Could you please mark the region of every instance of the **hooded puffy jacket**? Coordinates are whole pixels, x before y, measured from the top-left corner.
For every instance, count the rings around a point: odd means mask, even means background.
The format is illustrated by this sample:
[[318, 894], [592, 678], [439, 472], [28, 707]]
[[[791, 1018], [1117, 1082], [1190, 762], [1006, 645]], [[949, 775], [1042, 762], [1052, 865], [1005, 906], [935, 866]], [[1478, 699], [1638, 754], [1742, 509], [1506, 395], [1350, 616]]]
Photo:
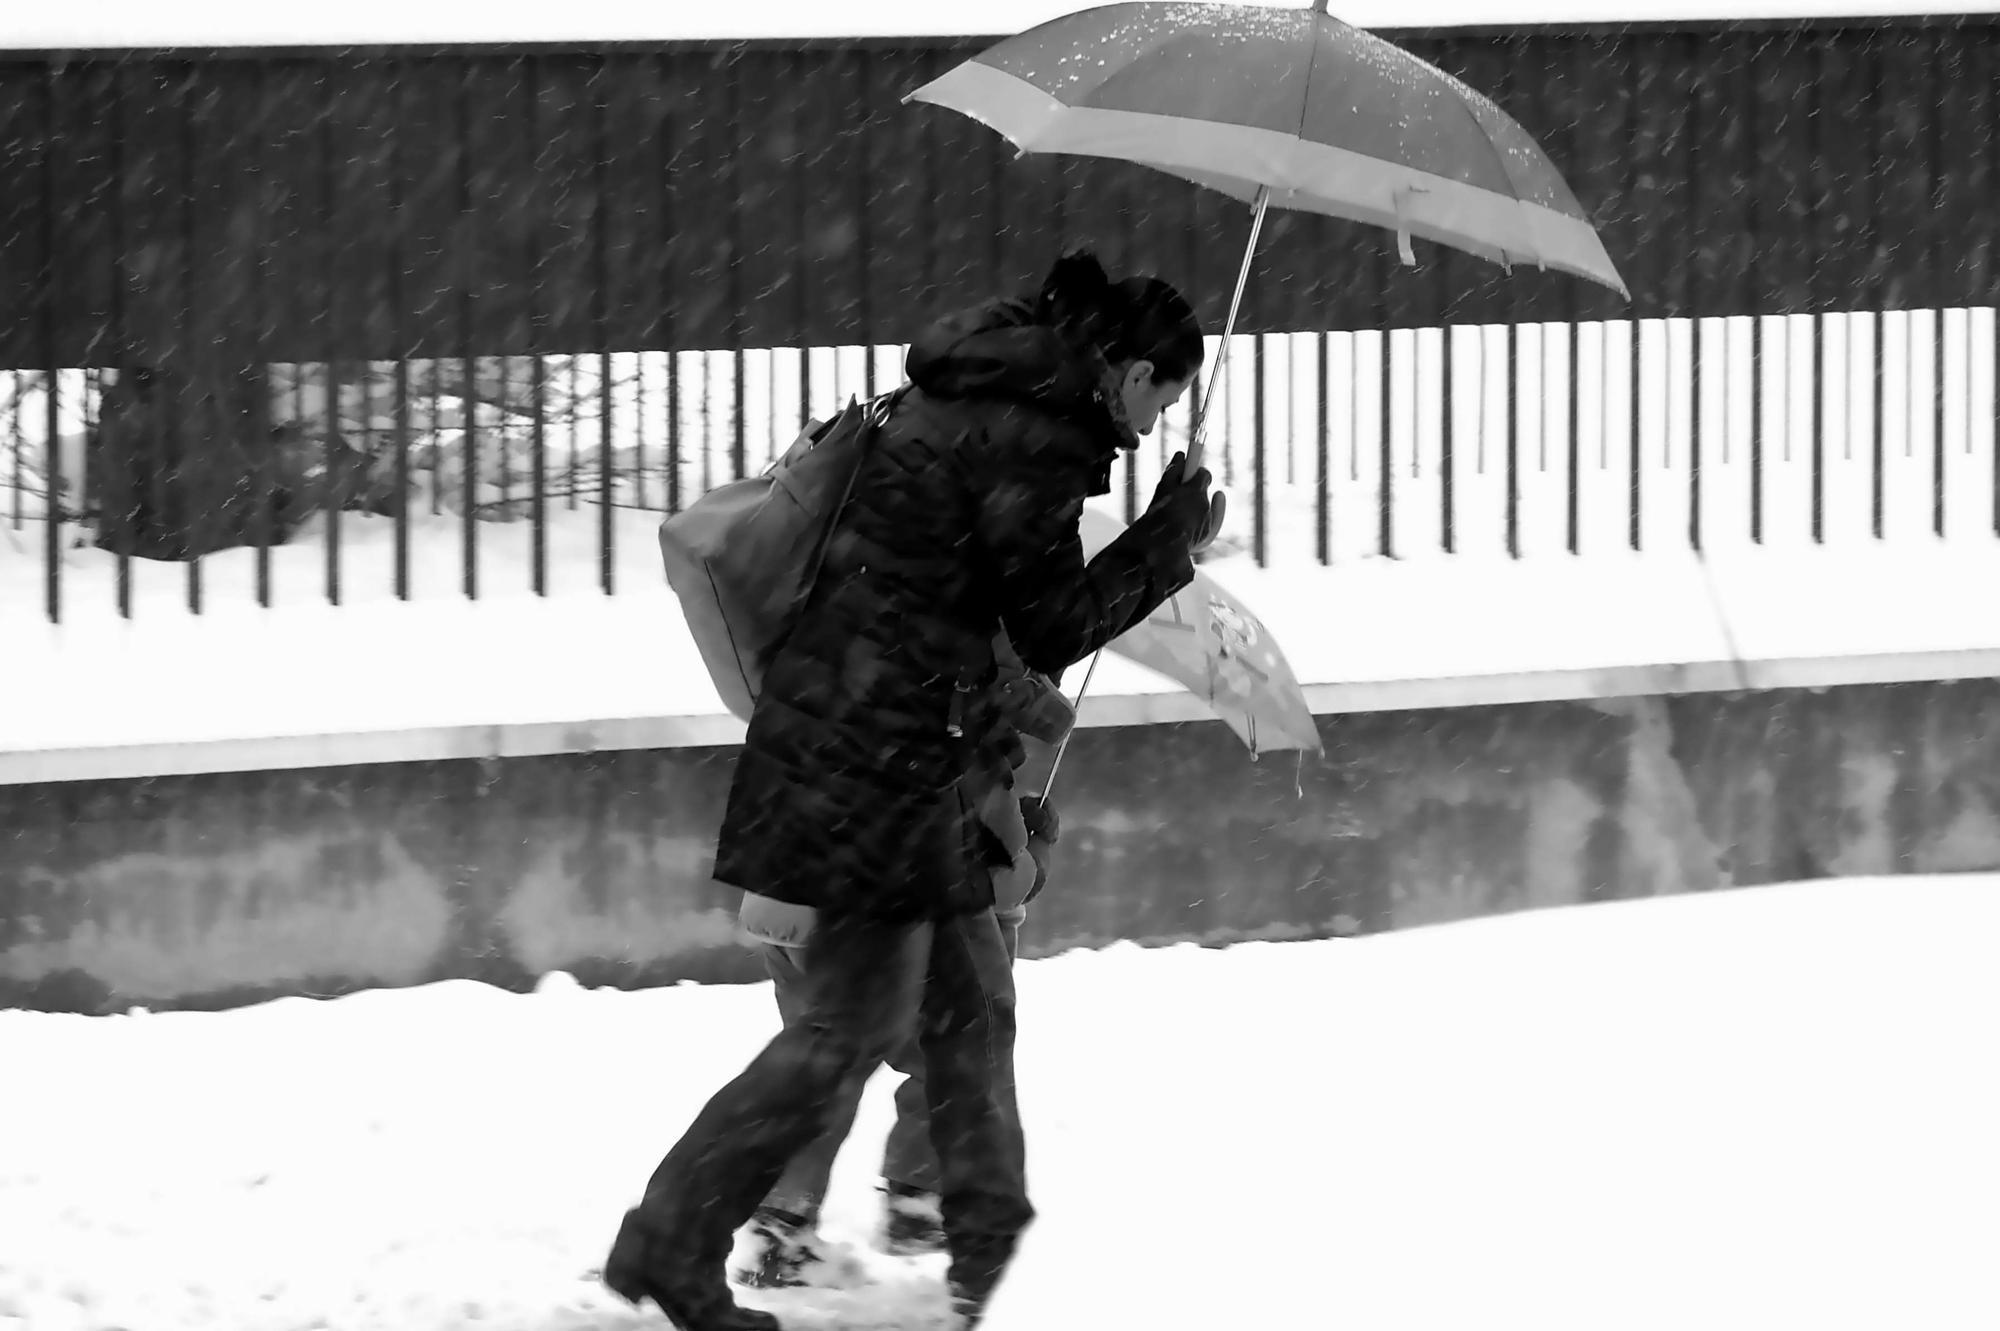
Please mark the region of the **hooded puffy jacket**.
[[976, 703], [999, 678], [994, 642], [1003, 633], [1028, 668], [1053, 676], [1137, 623], [1194, 576], [1185, 533], [1149, 513], [1088, 562], [1077, 529], [1085, 498], [1106, 492], [1115, 455], [1137, 442], [1116, 411], [1102, 361], [1080, 353], [1021, 302], [996, 302], [941, 321], [914, 342], [907, 367], [912, 386], [876, 437], [792, 635], [771, 662], [739, 756], [718, 845], [717, 879], [779, 902], [894, 920], [942, 919], [991, 907], [992, 882], [979, 872], [975, 811], [960, 784], [980, 758]]

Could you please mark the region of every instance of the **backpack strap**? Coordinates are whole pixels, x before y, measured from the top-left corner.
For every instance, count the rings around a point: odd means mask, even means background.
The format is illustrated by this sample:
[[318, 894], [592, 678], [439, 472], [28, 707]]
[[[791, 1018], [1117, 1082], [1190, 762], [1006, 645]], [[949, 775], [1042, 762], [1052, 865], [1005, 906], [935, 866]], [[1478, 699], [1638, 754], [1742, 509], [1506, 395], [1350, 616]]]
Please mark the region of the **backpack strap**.
[[860, 473], [866, 464], [877, 434], [887, 423], [896, 407], [913, 387], [906, 383], [896, 389], [869, 402], [863, 412], [856, 458], [832, 516], [825, 526], [818, 548], [814, 551], [804, 581], [793, 604], [801, 608], [808, 603], [817, 585], [828, 545], [851, 500]]

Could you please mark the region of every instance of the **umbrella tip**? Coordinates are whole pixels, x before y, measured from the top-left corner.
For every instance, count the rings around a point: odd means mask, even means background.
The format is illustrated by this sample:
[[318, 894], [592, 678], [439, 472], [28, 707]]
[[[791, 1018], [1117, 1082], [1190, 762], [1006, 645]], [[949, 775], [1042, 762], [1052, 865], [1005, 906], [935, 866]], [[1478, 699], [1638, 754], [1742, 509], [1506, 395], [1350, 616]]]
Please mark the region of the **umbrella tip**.
[[1313, 0], [1311, 8], [1313, 13], [1324, 15], [1329, 13], [1328, 8], [1329, 0]]

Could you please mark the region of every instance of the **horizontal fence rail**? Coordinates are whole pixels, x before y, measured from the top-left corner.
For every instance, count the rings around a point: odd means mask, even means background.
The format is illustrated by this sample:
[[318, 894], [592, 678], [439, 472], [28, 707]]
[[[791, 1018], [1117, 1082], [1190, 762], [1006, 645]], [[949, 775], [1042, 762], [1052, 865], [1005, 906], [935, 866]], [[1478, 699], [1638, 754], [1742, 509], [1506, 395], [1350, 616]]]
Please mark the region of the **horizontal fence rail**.
[[[1234, 350], [1210, 420], [1211, 468], [1234, 505], [1218, 554], [1279, 566], [1436, 557], [1515, 559], [1917, 541], [1990, 541], [2000, 530], [2000, 473], [1995, 460], [1996, 311], [1989, 307], [1723, 319], [1519, 324], [1244, 336]], [[141, 507], [185, 520], [188, 558], [145, 557], [106, 541], [105, 412], [122, 387], [111, 370], [22, 371], [0, 372], [0, 614], [62, 616], [66, 604], [131, 616], [170, 602], [198, 613], [218, 598], [264, 606], [398, 597], [603, 593], [661, 585], [653, 528], [713, 486], [764, 470], [807, 424], [899, 380], [903, 348], [847, 346], [266, 366], [258, 410], [268, 435], [253, 447], [204, 448], [236, 460], [241, 474], [178, 497], [179, 473], [140, 477]], [[1168, 455], [1185, 446], [1199, 406], [1190, 394], [1119, 472], [1103, 506], [1129, 520], [1146, 501]], [[166, 408], [149, 426], [176, 436], [188, 423]]]
[[[593, 52], [68, 54], [0, 59], [0, 365], [42, 368], [254, 351], [259, 362], [905, 343], [931, 314], [1035, 281], [1064, 244], [1089, 241], [1118, 269], [1156, 272], [1189, 293], [1212, 328], [1222, 324], [1249, 218], [1243, 205], [1143, 166], [1064, 154], [1017, 156], [1001, 137], [963, 116], [902, 98], [979, 49], [977, 42], [912, 40], [906, 47], [616, 47]], [[1993, 305], [2000, 296], [1989, 217], [2000, 138], [2000, 25], [1988, 14], [1956, 21], [1666, 30], [1605, 24], [1564, 32], [1408, 34], [1407, 47], [1492, 97], [1551, 153], [1631, 286], [1632, 302], [1562, 275], [1497, 267], [1418, 240], [1415, 269], [1399, 264], [1394, 238], [1356, 224], [1280, 209], [1268, 219], [1239, 329], [1257, 332]]]

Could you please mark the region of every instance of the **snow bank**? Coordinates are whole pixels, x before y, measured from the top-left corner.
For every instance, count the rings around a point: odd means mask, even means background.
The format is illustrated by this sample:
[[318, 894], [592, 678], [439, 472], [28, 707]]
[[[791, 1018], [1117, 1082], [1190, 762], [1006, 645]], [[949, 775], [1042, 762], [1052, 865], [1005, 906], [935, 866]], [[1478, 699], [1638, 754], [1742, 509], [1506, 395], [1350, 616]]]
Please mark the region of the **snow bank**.
[[[254, 605], [254, 551], [235, 551], [203, 562], [207, 612], [185, 613], [185, 568], [135, 563], [140, 609], [130, 622], [110, 611], [114, 563], [97, 551], [71, 551], [73, 605], [95, 608], [57, 626], [12, 613], [4, 652], [10, 708], [0, 709], [0, 775], [11, 780], [336, 762], [735, 742], [742, 729], [722, 708], [657, 565], [654, 513], [619, 512], [616, 596], [596, 589], [596, 514], [557, 512], [551, 533], [552, 595], [530, 594], [525, 526], [481, 524], [483, 596], [468, 602], [459, 591], [457, 522], [425, 519], [414, 532], [415, 599], [389, 596], [393, 523], [346, 515], [343, 539], [351, 602], [335, 607], [313, 598], [325, 555], [314, 534], [272, 552], [274, 581], [291, 594], [270, 611]], [[1984, 538], [1798, 549], [1731, 548], [1704, 560], [1669, 553], [1499, 559], [1442, 556], [1259, 568], [1241, 556], [1207, 566], [1267, 621], [1317, 711], [1456, 705], [1530, 698], [1978, 676], [2000, 671], [2000, 605], [1979, 590], [2000, 581], [2000, 541]], [[1086, 725], [1200, 718], [1203, 707], [1155, 674], [1109, 655], [1094, 680]]]
[[[1534, 1326], [1540, 1331], [1968, 1328], [2000, 1325], [1991, 1254], [2000, 1249], [2000, 1082], [1990, 1068], [2000, 990], [1989, 942], [2000, 930], [2000, 877], [1835, 882], [1550, 911], [1339, 941], [1146, 951], [1128, 945], [1021, 964], [1020, 1074], [1038, 1221], [992, 1313], [991, 1331], [1064, 1326], [1184, 1328], [1341, 1325], [1388, 1331]], [[659, 1153], [776, 1027], [766, 986], [587, 992], [560, 981], [523, 997], [464, 982], [209, 1013], [87, 1018], [0, 1011], [9, 1089], [0, 1104], [0, 1327], [55, 1331], [470, 1331], [660, 1327], [658, 1314], [626, 1311], [588, 1275]], [[864, 1239], [893, 1073], [877, 1079], [835, 1175], [827, 1228], [839, 1238]], [[917, 1328], [937, 1305], [936, 1266], [880, 1260], [875, 1315], [840, 1325]], [[824, 1302], [768, 1295], [793, 1329], [833, 1327]]]

